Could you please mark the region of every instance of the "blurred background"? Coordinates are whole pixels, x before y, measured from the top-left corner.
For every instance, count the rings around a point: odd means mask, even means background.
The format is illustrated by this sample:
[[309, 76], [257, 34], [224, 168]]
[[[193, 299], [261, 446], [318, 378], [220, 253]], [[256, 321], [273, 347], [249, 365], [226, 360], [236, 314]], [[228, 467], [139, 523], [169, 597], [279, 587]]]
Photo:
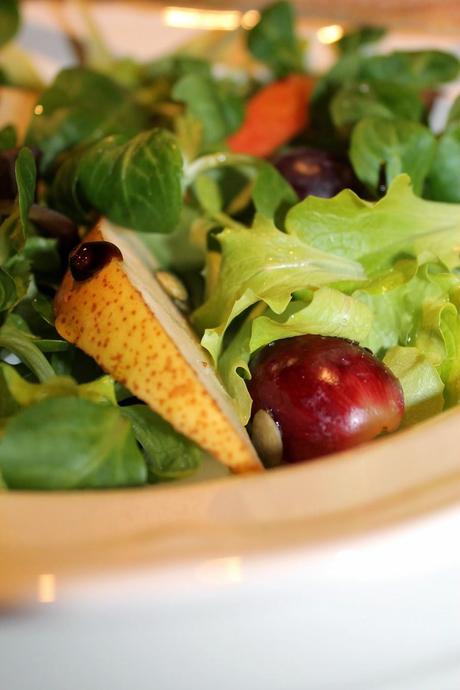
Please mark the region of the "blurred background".
[[[295, 4], [300, 14], [306, 17], [360, 23], [386, 25], [406, 29], [412, 29], [417, 31], [436, 32], [452, 34], [457, 34], [460, 26], [460, 0], [301, 0], [297, 0]], [[263, 0], [196, 0], [192, 2], [179, 0], [171, 4], [183, 7], [189, 6], [218, 9], [237, 9], [245, 11], [259, 8], [268, 3]]]

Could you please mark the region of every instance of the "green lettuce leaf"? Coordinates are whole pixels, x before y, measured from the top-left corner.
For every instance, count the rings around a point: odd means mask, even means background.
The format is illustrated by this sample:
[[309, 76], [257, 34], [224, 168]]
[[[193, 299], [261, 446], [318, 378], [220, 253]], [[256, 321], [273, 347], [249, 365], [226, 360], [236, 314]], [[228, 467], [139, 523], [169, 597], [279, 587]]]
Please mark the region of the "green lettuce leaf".
[[257, 212], [278, 223], [284, 223], [284, 219], [288, 209], [294, 205], [298, 200], [297, 194], [291, 186], [274, 166], [264, 161], [261, 164], [256, 177], [252, 195], [255, 208]]
[[423, 103], [417, 91], [391, 83], [382, 81], [368, 82], [361, 81], [347, 85], [338, 90], [332, 99], [330, 106], [332, 121], [336, 127], [348, 129], [353, 125], [368, 117], [372, 117], [392, 119], [397, 117], [417, 121], [421, 119], [423, 112]]
[[236, 411], [243, 425], [247, 425], [251, 414], [252, 400], [245, 382], [251, 378], [249, 363], [251, 352], [250, 344], [253, 322], [266, 308], [263, 304], [254, 307], [239, 330], [233, 337], [228, 346], [218, 360], [218, 372], [227, 391], [234, 402]]
[[15, 147], [17, 142], [17, 133], [15, 127], [12, 125], [7, 125], [0, 129], [0, 151], [10, 149]]
[[378, 188], [381, 166], [385, 166], [386, 181], [388, 185], [399, 173], [407, 173], [411, 178], [415, 193], [421, 195], [425, 179], [429, 172], [435, 154], [436, 142], [434, 136], [428, 128], [419, 123], [401, 119], [389, 119], [385, 117], [365, 117], [353, 128], [350, 147], [350, 158], [358, 178], [376, 192]]
[[229, 83], [218, 82], [209, 75], [204, 75], [197, 73], [192, 73], [183, 77], [175, 86], [173, 90], [173, 97], [177, 100], [186, 103], [188, 112], [202, 124], [203, 148], [208, 148], [225, 140], [227, 136], [236, 131], [243, 121], [244, 113], [243, 101], [237, 93], [235, 87]]
[[386, 55], [376, 55], [369, 57], [363, 61], [360, 71], [360, 77], [364, 79], [391, 81], [402, 86], [420, 90], [434, 88], [438, 88], [441, 83], [452, 81], [458, 77], [460, 70], [460, 60], [452, 53], [434, 50], [422, 50], [420, 51], [399, 51]]
[[178, 223], [182, 207], [182, 159], [175, 138], [166, 130], [152, 129], [128, 139], [125, 135], [114, 135], [105, 138], [83, 151], [77, 159], [72, 156], [62, 172], [57, 178], [52, 197], [66, 192], [69, 198], [67, 203], [62, 200], [59, 208], [80, 210], [93, 208], [117, 224], [142, 232], [168, 233], [173, 231]]
[[35, 159], [29, 148], [21, 148], [15, 164], [15, 173], [18, 190], [18, 196], [19, 218], [24, 238], [28, 237], [28, 217], [30, 209], [35, 197], [36, 179], [36, 170]]
[[284, 338], [297, 336], [309, 333], [345, 338], [359, 342], [365, 341], [371, 329], [372, 319], [372, 313], [369, 307], [362, 302], [339, 291], [328, 287], [323, 287], [314, 292], [311, 303], [307, 304], [301, 300], [291, 302], [282, 314], [271, 314], [258, 317], [253, 323], [250, 342], [250, 349], [251, 353], [271, 342]]
[[104, 488], [145, 484], [147, 472], [143, 456], [138, 447], [129, 421], [123, 418], [119, 409], [110, 405], [102, 405], [75, 397], [47, 398], [25, 408], [7, 423], [4, 435], [0, 441], [0, 470], [7, 487], [13, 489], [37, 489], [46, 490], [93, 488]]
[[444, 385], [436, 369], [417, 347], [404, 347], [396, 346], [389, 349], [385, 356], [383, 361], [400, 381], [404, 393], [405, 411], [402, 426], [409, 426], [424, 420], [441, 412], [444, 407], [444, 399], [443, 395]]
[[238, 333], [234, 337], [218, 361], [218, 370], [228, 392], [233, 399], [243, 425], [249, 422], [252, 401], [244, 381], [251, 379], [249, 365], [250, 356], [260, 348], [276, 340], [302, 335], [309, 333], [340, 337], [360, 342], [365, 340], [371, 328], [372, 314], [369, 308], [361, 302], [336, 290], [326, 287], [322, 287], [315, 291], [309, 304], [299, 300], [292, 301], [281, 315], [268, 311], [260, 316], [261, 309], [257, 307], [245, 321]]
[[2, 373], [10, 394], [19, 406], [26, 407], [45, 399], [55, 397], [78, 397], [97, 403], [103, 403], [116, 405], [114, 382], [110, 376], [104, 376], [87, 384], [78, 384], [71, 376], [55, 376], [42, 383], [32, 383], [26, 380], [11, 365], [1, 364]]
[[301, 44], [295, 33], [295, 17], [293, 5], [285, 0], [281, 0], [264, 8], [261, 13], [260, 21], [248, 32], [247, 39], [248, 49], [254, 57], [267, 65], [277, 77], [283, 77], [290, 73], [303, 71], [303, 54]]
[[356, 262], [320, 251], [308, 245], [299, 237], [282, 233], [266, 217], [258, 216], [252, 229], [224, 230], [218, 237], [222, 250], [222, 261], [217, 286], [209, 298], [192, 316], [197, 329], [206, 330], [202, 342], [216, 362], [221, 349], [223, 337], [228, 326], [236, 317], [257, 302], [262, 301], [276, 313], [282, 313], [286, 308], [294, 291], [309, 287], [319, 287], [335, 281], [349, 279], [358, 280], [364, 278], [364, 272]]
[[433, 200], [456, 203], [460, 203], [460, 122], [457, 121], [457, 126], [449, 126], [445, 133], [441, 135], [438, 141], [432, 165], [426, 181], [426, 187], [424, 191], [425, 196]]
[[355, 30], [347, 32], [344, 35], [336, 44], [337, 47], [341, 53], [352, 53], [366, 47], [370, 44], [378, 41], [383, 38], [387, 31], [385, 28], [376, 26], [363, 26]]
[[43, 108], [42, 114], [34, 115], [27, 134], [26, 143], [39, 147], [43, 154], [41, 161], [43, 170], [47, 170], [59, 154], [78, 144], [99, 139], [107, 135], [120, 133], [127, 137], [132, 136], [148, 126], [148, 117], [146, 112], [134, 102], [133, 95], [104, 75], [85, 68], [78, 67], [62, 70], [51, 85], [41, 95], [40, 102]]
[[19, 6], [17, 0], [3, 0], [0, 4], [0, 47], [13, 38], [19, 28], [20, 22]]
[[[372, 327], [364, 344], [374, 352], [382, 354], [390, 347], [398, 344], [405, 346], [415, 342], [424, 326], [425, 312], [427, 305], [450, 303], [450, 296], [460, 285], [459, 278], [445, 269], [441, 264], [425, 264], [417, 268], [413, 274], [414, 262], [401, 262], [391, 272], [391, 278], [394, 282], [392, 288], [382, 277], [380, 281], [360, 288], [352, 294], [355, 298], [365, 303], [373, 314]], [[396, 282], [396, 273], [399, 273], [399, 286]]]
[[122, 415], [131, 422], [134, 433], [138, 442], [142, 446], [146, 459], [148, 474], [148, 482], [153, 483], [184, 478], [189, 476], [199, 469], [203, 458], [203, 451], [191, 441], [174, 430], [172, 426], [145, 405], [133, 405], [121, 408]]
[[286, 231], [319, 250], [332, 253], [358, 261], [362, 264], [370, 277], [375, 277], [380, 273], [391, 268], [396, 259], [406, 256], [413, 257], [426, 256], [437, 257], [450, 268], [460, 265], [458, 248], [460, 241], [460, 206], [422, 200], [414, 194], [408, 175], [399, 175], [392, 183], [385, 197], [376, 202], [364, 201], [348, 189], [331, 199], [309, 197], [291, 209], [286, 218]]

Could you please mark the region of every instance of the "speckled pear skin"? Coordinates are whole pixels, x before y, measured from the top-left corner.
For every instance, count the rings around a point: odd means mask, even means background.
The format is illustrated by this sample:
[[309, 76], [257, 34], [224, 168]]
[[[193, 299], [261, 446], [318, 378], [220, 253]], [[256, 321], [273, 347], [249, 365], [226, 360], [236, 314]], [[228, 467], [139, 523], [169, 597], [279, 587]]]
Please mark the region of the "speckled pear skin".
[[[77, 283], [68, 270], [55, 299], [56, 329], [63, 338], [76, 345], [93, 358], [105, 371], [172, 424], [175, 429], [191, 439], [236, 473], [259, 471], [263, 468], [247, 436], [238, 432], [230, 423], [191, 365], [183, 356], [142, 295], [130, 282], [121, 261], [112, 260], [90, 279]], [[85, 238], [85, 242], [105, 239], [97, 226]], [[211, 367], [203, 350], [201, 367]]]

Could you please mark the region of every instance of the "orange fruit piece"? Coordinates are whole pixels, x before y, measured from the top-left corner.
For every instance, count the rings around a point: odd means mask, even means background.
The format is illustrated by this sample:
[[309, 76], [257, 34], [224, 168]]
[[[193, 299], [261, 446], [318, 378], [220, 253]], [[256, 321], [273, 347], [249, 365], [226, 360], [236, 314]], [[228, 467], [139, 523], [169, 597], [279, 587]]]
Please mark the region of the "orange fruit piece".
[[313, 89], [314, 81], [312, 77], [305, 75], [293, 74], [285, 78], [267, 85], [255, 94], [249, 101], [247, 105], [245, 119], [239, 130], [228, 138], [227, 142], [231, 152], [247, 154], [260, 157], [266, 157], [272, 154], [280, 147], [308, 126], [308, 109], [309, 99]]

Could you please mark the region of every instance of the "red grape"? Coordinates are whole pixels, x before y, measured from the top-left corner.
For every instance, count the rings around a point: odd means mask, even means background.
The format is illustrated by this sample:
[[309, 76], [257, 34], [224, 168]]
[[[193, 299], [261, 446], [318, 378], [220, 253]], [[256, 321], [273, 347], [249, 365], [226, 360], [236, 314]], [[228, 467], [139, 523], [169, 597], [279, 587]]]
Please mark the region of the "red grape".
[[305, 335], [275, 342], [264, 348], [256, 355], [251, 364], [252, 379], [248, 384], [253, 401], [253, 414], [262, 409], [268, 411], [281, 431], [283, 444], [283, 461], [298, 462], [349, 448], [373, 438], [385, 431], [389, 432], [398, 429], [404, 410], [404, 400], [400, 383], [390, 370], [369, 351], [350, 341], [340, 338], [315, 335]]

